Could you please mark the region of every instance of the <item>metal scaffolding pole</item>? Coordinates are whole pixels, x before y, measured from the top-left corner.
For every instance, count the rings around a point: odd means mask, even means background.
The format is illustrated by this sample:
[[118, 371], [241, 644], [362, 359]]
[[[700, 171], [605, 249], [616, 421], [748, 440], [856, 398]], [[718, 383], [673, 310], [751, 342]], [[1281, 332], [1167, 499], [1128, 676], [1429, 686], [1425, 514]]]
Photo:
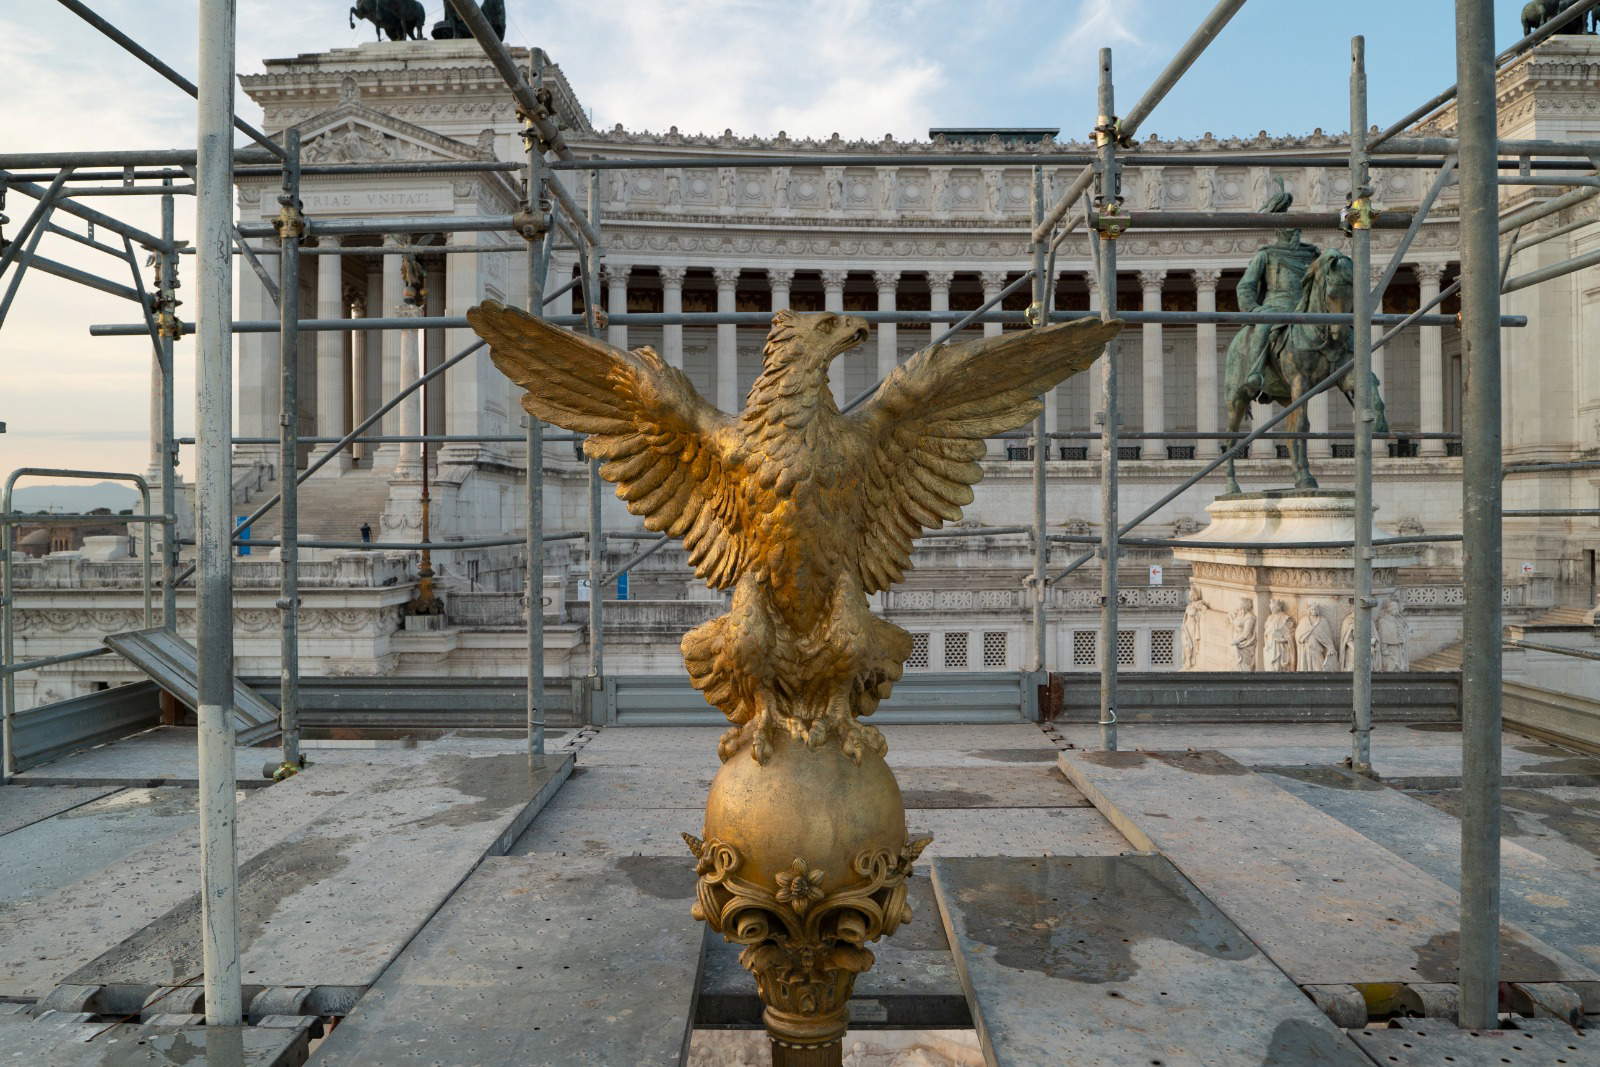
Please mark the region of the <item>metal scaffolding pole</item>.
[[1352, 291], [1354, 379], [1354, 487], [1353, 608], [1355, 623], [1352, 675], [1352, 710], [1353, 718], [1351, 766], [1356, 773], [1371, 775], [1372, 658], [1371, 654], [1373, 554], [1371, 543], [1373, 455], [1372, 442], [1374, 415], [1371, 363], [1372, 358], [1371, 223], [1373, 215], [1365, 139], [1367, 134], [1367, 93], [1364, 37], [1356, 36], [1351, 42], [1350, 103], [1351, 140], [1350, 151], [1350, 204], [1353, 283]]
[[[1101, 627], [1098, 641], [1101, 673], [1099, 728], [1102, 748], [1111, 752], [1117, 749], [1117, 661], [1119, 532], [1118, 344], [1115, 338], [1107, 343], [1101, 362], [1102, 423], [1101, 492]], [[1100, 187], [1095, 207], [1102, 220], [1097, 230], [1101, 319], [1109, 322], [1117, 316], [1117, 226], [1105, 224], [1120, 211], [1121, 201], [1111, 49], [1103, 48], [1099, 53], [1098, 115], [1095, 133], [1100, 152]]]
[[305, 230], [299, 194], [300, 131], [292, 127], [285, 131], [287, 158], [282, 173], [279, 213], [274, 222], [279, 244], [279, 281], [280, 437], [279, 443], [280, 539], [280, 698], [281, 762], [278, 773], [294, 773], [300, 763], [298, 623], [299, 617], [298, 567], [298, 485], [295, 474], [298, 469], [299, 398], [298, 391], [300, 283], [300, 243]]
[[[544, 423], [530, 413], [525, 416], [526, 438], [526, 551], [525, 598], [527, 606], [527, 682], [526, 705], [528, 754], [532, 761], [545, 753], [545, 679], [543, 591], [544, 580], [543, 471]], [[530, 123], [524, 134], [527, 148], [526, 209], [545, 228], [538, 241], [529, 244], [527, 252], [528, 288], [527, 309], [531, 315], [542, 316], [545, 303], [544, 286], [547, 251], [551, 239], [549, 213], [544, 196], [547, 174], [544, 164], [544, 151]], [[536, 83], [542, 81], [542, 70], [533, 71]]]
[[197, 720], [201, 870], [201, 926], [205, 1013], [208, 1026], [238, 1026], [243, 1018], [239, 961], [234, 730], [231, 722], [233, 678], [230, 499], [231, 485], [232, 352], [231, 348], [232, 132], [236, 11], [234, 0], [200, 0], [198, 42], [198, 141], [196, 183], [199, 189], [197, 228], [199, 308], [197, 398], [198, 472], [196, 482], [196, 538], [199, 543]]
[[[156, 284], [155, 309], [159, 340], [161, 379], [161, 511], [172, 518], [164, 528], [162, 547], [162, 616], [164, 629], [175, 633], [177, 628], [176, 588], [179, 557], [176, 490], [178, 450], [175, 439], [174, 331], [178, 257], [174, 252], [155, 252], [160, 273]], [[162, 238], [171, 245], [175, 235], [175, 198], [166, 195], [161, 202]]]
[[59, 171], [22, 224], [9, 240], [0, 254], [0, 276], [8, 268], [25, 247], [31, 248], [37, 245], [37, 240], [29, 242], [30, 237], [35, 229], [47, 225], [47, 220], [54, 207], [63, 185], [72, 173], [70, 167]]
[[[588, 462], [590, 623], [589, 628], [588, 673], [590, 722], [594, 721], [594, 708], [603, 700], [605, 631], [604, 627], [605, 559], [605, 533], [603, 523], [604, 484], [599, 476], [599, 460], [591, 458]], [[597, 334], [596, 310], [599, 298], [598, 274], [601, 249], [597, 245], [579, 266], [582, 273], [583, 323], [585, 332], [592, 336]], [[588, 185], [588, 223], [598, 233], [600, 190], [598, 174], [590, 174]], [[471, 0], [451, 0], [458, 5]]]
[[1493, 55], [1494, 7], [1492, 0], [1456, 0], [1456, 23], [1462, 275], [1462, 345], [1465, 363], [1463, 417], [1463, 583], [1466, 596], [1461, 684], [1463, 748], [1460, 901], [1460, 1026], [1473, 1030], [1497, 1027], [1499, 998], [1502, 624], [1502, 558], [1501, 353], [1496, 319], [1500, 302], [1498, 190], [1496, 179], [1496, 79]]
[[[1046, 423], [1046, 410], [1042, 408], [1034, 424], [1032, 468], [1033, 506], [1033, 568], [1030, 580], [1032, 599], [1033, 656], [1032, 669], [1041, 673], [1048, 669], [1047, 604], [1049, 589], [1046, 579], [1050, 546], [1047, 534], [1047, 460], [1051, 444]], [[1032, 245], [1032, 303], [1028, 312], [1036, 329], [1048, 325], [1048, 286], [1053, 280], [1045, 274], [1046, 240], [1033, 240]], [[1035, 229], [1042, 223], [1044, 212], [1044, 175], [1042, 167], [1034, 167], [1032, 173], [1032, 216]]]

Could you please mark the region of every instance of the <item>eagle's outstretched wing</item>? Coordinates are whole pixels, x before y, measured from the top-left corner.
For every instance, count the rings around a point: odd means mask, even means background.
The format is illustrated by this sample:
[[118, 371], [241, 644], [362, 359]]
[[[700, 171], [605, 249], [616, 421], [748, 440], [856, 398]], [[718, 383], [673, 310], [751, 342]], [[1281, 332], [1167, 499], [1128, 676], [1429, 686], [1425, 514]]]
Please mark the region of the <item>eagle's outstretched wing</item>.
[[900, 580], [909, 564], [914, 540], [923, 530], [958, 521], [982, 472], [977, 462], [985, 453], [984, 437], [1023, 426], [1043, 409], [1039, 396], [1091, 365], [1123, 324], [1087, 319], [1036, 329], [1007, 333], [995, 338], [924, 350], [891, 373], [862, 411], [853, 416], [875, 450], [865, 480], [866, 522], [860, 558], [860, 577], [868, 592], [887, 589]]
[[687, 377], [647, 347], [629, 352], [555, 326], [494, 301], [485, 301], [467, 312], [469, 325], [488, 342], [493, 363], [525, 392], [522, 404], [532, 415], [572, 431], [590, 434], [583, 447], [590, 457], [601, 460], [600, 475], [617, 485], [617, 494], [648, 529], [682, 538], [695, 572], [713, 588], [731, 587], [744, 567], [736, 533], [743, 528], [740, 497], [725, 454], [735, 430], [734, 420], [700, 397]]

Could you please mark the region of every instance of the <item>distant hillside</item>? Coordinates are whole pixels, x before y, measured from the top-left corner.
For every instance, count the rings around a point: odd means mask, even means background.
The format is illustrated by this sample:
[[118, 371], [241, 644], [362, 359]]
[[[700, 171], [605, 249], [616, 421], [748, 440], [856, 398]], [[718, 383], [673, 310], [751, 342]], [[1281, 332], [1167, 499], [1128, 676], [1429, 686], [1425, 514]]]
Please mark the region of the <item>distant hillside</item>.
[[101, 507], [108, 508], [114, 513], [124, 509], [137, 509], [140, 505], [139, 492], [130, 486], [111, 482], [20, 486], [13, 492], [12, 505], [14, 510], [27, 513], [43, 510], [68, 513], [85, 513]]

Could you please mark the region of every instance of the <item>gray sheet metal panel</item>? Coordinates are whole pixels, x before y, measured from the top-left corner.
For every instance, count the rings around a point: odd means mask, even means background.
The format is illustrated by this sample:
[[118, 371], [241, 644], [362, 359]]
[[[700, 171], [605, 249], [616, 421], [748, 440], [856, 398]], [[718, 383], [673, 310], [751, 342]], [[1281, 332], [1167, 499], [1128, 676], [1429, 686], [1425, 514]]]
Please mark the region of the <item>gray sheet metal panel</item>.
[[[1377, 982], [1451, 982], [1457, 978], [1457, 894], [1438, 880], [1226, 756], [1216, 752], [1067, 752], [1059, 756], [1063, 772], [1138, 849], [1160, 852], [1234, 920], [1299, 985], [1332, 985]], [[1535, 982], [1596, 981], [1599, 973], [1507, 923], [1501, 932], [1504, 980]]]
[[297, 1067], [305, 1061], [314, 1019], [307, 1018], [289, 1026], [255, 1027], [168, 1027], [138, 1024], [108, 1025], [102, 1022], [52, 1015], [35, 1019], [21, 1014], [0, 1015], [0, 1046], [14, 1062], [45, 1067], [207, 1067], [223, 1063], [235, 1067]]
[[[302, 677], [300, 685], [301, 717], [306, 726], [350, 726], [492, 728], [526, 727], [526, 681], [522, 678], [374, 678]], [[567, 678], [547, 681], [545, 705], [553, 725], [571, 724], [571, 693]], [[244, 682], [267, 701], [275, 701], [279, 692], [276, 678], [246, 678]]]
[[[196, 707], [199, 660], [196, 647], [174, 633], [160, 627], [105, 636], [104, 643], [148, 675], [159, 685], [192, 709]], [[278, 711], [235, 677], [232, 695], [237, 744], [249, 744], [272, 736], [277, 732]]]
[[1394, 1019], [1389, 1029], [1353, 1031], [1351, 1037], [1376, 1063], [1396, 1067], [1498, 1067], [1509, 1064], [1525, 1067], [1550, 1067], [1561, 1064], [1592, 1064], [1600, 1062], [1600, 1040], [1592, 1031], [1580, 1033], [1564, 1023], [1547, 1019], [1517, 1019], [1518, 1030], [1462, 1030], [1439, 1019]]
[[[12, 902], [47, 894], [120, 862], [124, 857], [154, 843], [173, 836], [194, 825], [197, 815], [194, 789], [167, 787], [121, 790], [5, 836], [5, 862], [0, 865], [0, 900]], [[52, 787], [37, 787], [40, 792]]]
[[933, 861], [933, 877], [941, 914], [987, 1062], [995, 1067], [1066, 1063], [1088, 1067], [1151, 1063], [1204, 1064], [1208, 1067], [1321, 1064], [1368, 1067], [1368, 1061], [1230, 920], [1162, 857], [1128, 856], [940, 859]]
[[[1459, 819], [1405, 794], [1339, 768], [1329, 768], [1320, 772], [1272, 777], [1278, 785], [1454, 888], [1459, 886], [1461, 830]], [[1577, 871], [1562, 867], [1511, 841], [1502, 841], [1502, 914], [1548, 943], [1595, 968], [1600, 968], [1600, 883], [1593, 878], [1592, 863]]]
[[545, 1065], [679, 1064], [685, 1062], [699, 980], [704, 929], [689, 913], [694, 884], [693, 868], [684, 860], [646, 857], [577, 858], [488, 859], [421, 932], [317, 1052], [311, 1062], [319, 1067], [372, 1067], [435, 1063]]
[[[310, 1006], [319, 1014], [342, 1014], [350, 1009], [355, 993], [372, 983], [485, 856], [503, 854], [570, 772], [572, 757], [548, 756], [531, 775], [525, 752], [484, 755], [436, 754], [380, 787], [362, 791], [333, 806], [296, 833], [257, 854], [240, 866], [240, 963], [247, 985], [316, 987]], [[69, 976], [67, 984], [161, 986], [185, 984], [199, 969], [199, 898], [196, 894]]]
[[159, 719], [158, 687], [152, 682], [138, 682], [92, 693], [20, 712], [15, 716], [13, 738], [19, 771], [45, 763], [80, 749], [130, 735], [155, 724]]
[[[1119, 722], [1346, 722], [1350, 720], [1351, 680], [1350, 673], [1120, 672], [1119, 677]], [[1373, 680], [1373, 714], [1378, 721], [1459, 721], [1460, 675], [1448, 672], [1413, 672], [1402, 674], [1377, 674]], [[1099, 675], [1081, 672], [1061, 672], [1063, 706], [1057, 722], [1093, 723], [1099, 715]]]
[[[875, 725], [958, 723], [1014, 723], [1023, 721], [1018, 671], [992, 672], [936, 672], [907, 674], [895, 685], [893, 693], [867, 721]], [[724, 716], [705, 702], [685, 675], [627, 675], [608, 678], [608, 683], [615, 679], [615, 726], [652, 725], [676, 726], [725, 724]]]

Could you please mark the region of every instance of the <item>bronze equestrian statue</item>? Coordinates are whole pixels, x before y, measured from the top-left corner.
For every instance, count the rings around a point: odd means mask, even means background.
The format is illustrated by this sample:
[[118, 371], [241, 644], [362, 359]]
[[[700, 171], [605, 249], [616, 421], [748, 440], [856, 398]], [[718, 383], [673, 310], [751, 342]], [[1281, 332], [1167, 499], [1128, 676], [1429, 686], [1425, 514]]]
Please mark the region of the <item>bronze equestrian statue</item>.
[[[1257, 324], [1243, 327], [1234, 337], [1227, 352], [1224, 398], [1228, 409], [1228, 432], [1237, 432], [1256, 402], [1292, 403], [1349, 358], [1353, 348], [1351, 327]], [[1322, 250], [1301, 240], [1299, 229], [1279, 229], [1275, 241], [1256, 252], [1236, 290], [1240, 311], [1348, 312], [1352, 309], [1353, 275], [1351, 258], [1335, 250]], [[1306, 441], [1298, 438], [1290, 444], [1298, 489], [1316, 488], [1318, 483], [1310, 471]], [[1280, 189], [1261, 209], [1266, 212], [1285, 213], [1294, 201], [1292, 195]], [[1375, 433], [1388, 432], [1385, 408], [1373, 376]], [[1289, 432], [1303, 432], [1309, 423], [1304, 407], [1284, 421]], [[1226, 492], [1239, 493], [1233, 459], [1228, 460]], [[1354, 371], [1339, 384], [1341, 389], [1354, 404]]]
[[[1521, 21], [1524, 36], [1530, 35], [1542, 25], [1557, 17], [1562, 5], [1561, 0], [1531, 0], [1522, 8]], [[1600, 8], [1588, 12], [1566, 17], [1562, 26], [1554, 32], [1558, 34], [1576, 35], [1600, 32]]]
[[391, 41], [410, 40], [422, 40], [426, 14], [420, 0], [356, 0], [355, 6], [349, 9], [349, 24], [352, 29], [357, 19], [369, 20], [375, 25], [378, 41], [386, 34]]
[[[446, 0], [443, 20], [434, 25], [431, 32], [432, 38], [441, 40], [456, 39], [471, 39], [473, 35], [465, 23]], [[483, 0], [480, 7], [496, 36], [503, 41], [505, 37], [506, 27], [506, 17], [504, 0]]]

